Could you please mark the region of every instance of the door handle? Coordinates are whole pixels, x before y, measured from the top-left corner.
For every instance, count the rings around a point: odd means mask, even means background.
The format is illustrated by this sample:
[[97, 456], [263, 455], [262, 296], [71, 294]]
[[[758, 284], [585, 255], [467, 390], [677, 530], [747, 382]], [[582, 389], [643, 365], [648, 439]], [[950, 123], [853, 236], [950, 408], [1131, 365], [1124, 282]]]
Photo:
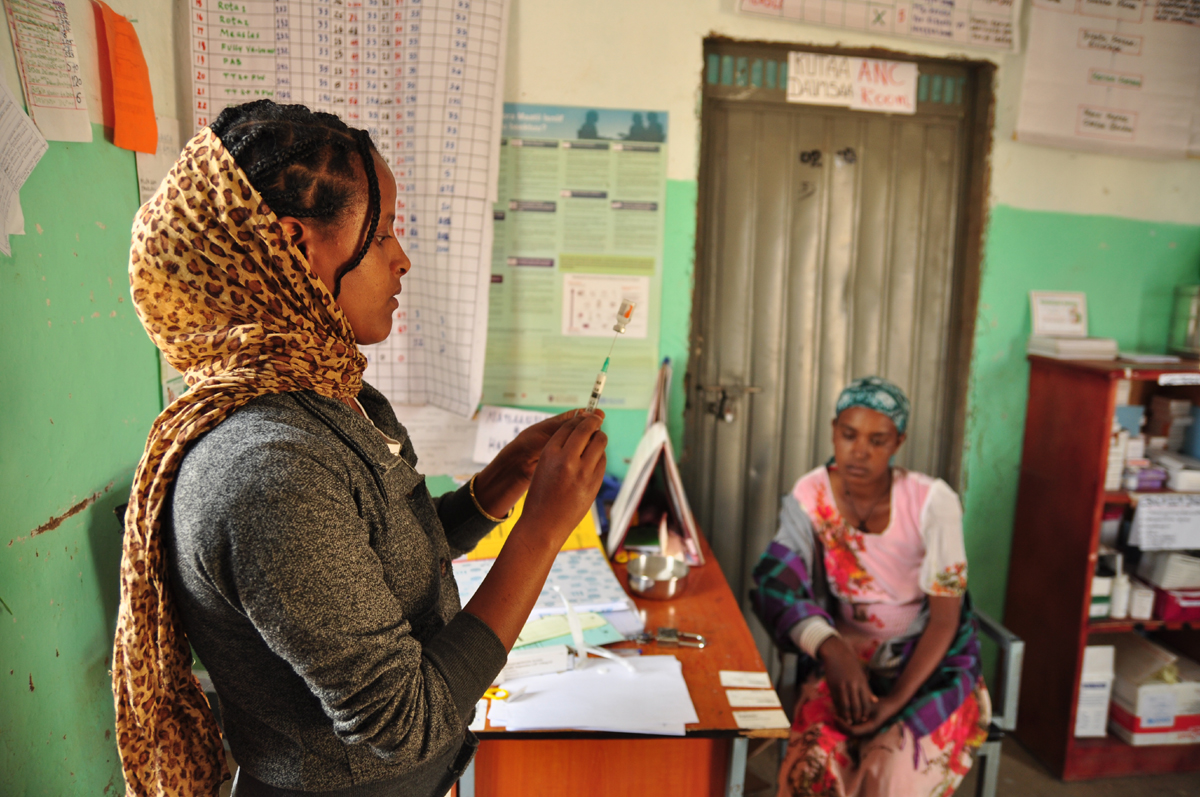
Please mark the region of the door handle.
[[738, 400], [744, 395], [762, 392], [762, 387], [737, 383], [732, 384], [707, 385], [698, 385], [697, 390], [704, 395], [705, 405], [705, 411], [713, 414], [726, 423], [732, 423], [736, 418]]

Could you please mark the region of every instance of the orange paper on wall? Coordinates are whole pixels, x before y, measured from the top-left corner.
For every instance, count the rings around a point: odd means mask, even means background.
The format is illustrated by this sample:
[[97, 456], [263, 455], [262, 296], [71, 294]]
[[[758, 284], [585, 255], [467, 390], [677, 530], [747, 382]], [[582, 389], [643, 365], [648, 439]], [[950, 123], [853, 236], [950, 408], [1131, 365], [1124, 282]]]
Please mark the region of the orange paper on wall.
[[114, 144], [119, 147], [149, 154], [156, 153], [158, 135], [147, 65], [135, 30], [129, 20], [116, 13], [103, 0], [95, 0], [102, 10], [112, 78], [114, 123]]

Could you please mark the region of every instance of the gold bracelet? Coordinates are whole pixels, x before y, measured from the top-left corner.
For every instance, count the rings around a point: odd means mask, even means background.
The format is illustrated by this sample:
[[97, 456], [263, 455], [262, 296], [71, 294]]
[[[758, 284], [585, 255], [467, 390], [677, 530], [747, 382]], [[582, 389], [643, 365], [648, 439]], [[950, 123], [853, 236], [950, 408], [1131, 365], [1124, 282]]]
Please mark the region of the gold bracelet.
[[513, 511], [511, 507], [506, 515], [500, 518], [495, 517], [488, 513], [480, 504], [475, 494], [474, 487], [475, 479], [478, 473], [471, 477], [468, 483], [469, 493], [478, 512], [488, 520], [494, 523], [500, 523], [510, 518]]

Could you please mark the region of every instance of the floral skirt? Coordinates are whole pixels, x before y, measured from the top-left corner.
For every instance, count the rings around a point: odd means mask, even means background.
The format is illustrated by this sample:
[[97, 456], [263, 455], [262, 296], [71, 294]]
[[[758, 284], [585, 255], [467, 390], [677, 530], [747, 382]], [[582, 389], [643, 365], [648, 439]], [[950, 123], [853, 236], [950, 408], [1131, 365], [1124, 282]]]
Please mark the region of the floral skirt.
[[975, 752], [986, 739], [991, 712], [990, 699], [981, 679], [972, 695], [931, 734], [916, 740], [903, 723], [896, 723], [873, 737], [850, 737], [839, 729], [835, 721], [835, 709], [824, 677], [806, 682], [796, 705], [787, 753], [779, 771], [779, 797], [951, 797], [972, 765]]

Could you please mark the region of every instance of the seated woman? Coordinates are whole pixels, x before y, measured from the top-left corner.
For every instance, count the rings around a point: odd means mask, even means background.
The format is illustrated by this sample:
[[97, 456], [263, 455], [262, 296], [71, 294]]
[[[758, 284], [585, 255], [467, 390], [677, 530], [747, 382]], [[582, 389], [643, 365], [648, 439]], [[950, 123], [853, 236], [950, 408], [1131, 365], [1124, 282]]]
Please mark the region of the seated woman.
[[799, 653], [810, 675], [801, 685], [787, 753], [779, 774], [779, 797], [804, 795], [937, 797], [953, 795], [986, 734], [991, 705], [981, 676], [978, 639], [966, 587], [967, 570], [958, 497], [943, 480], [889, 465], [904, 440], [910, 403], [898, 387], [882, 378], [868, 377], [854, 382], [839, 395], [833, 426], [834, 462], [807, 473], [783, 500], [779, 532], [756, 567], [753, 600], [757, 612], [782, 650]]

